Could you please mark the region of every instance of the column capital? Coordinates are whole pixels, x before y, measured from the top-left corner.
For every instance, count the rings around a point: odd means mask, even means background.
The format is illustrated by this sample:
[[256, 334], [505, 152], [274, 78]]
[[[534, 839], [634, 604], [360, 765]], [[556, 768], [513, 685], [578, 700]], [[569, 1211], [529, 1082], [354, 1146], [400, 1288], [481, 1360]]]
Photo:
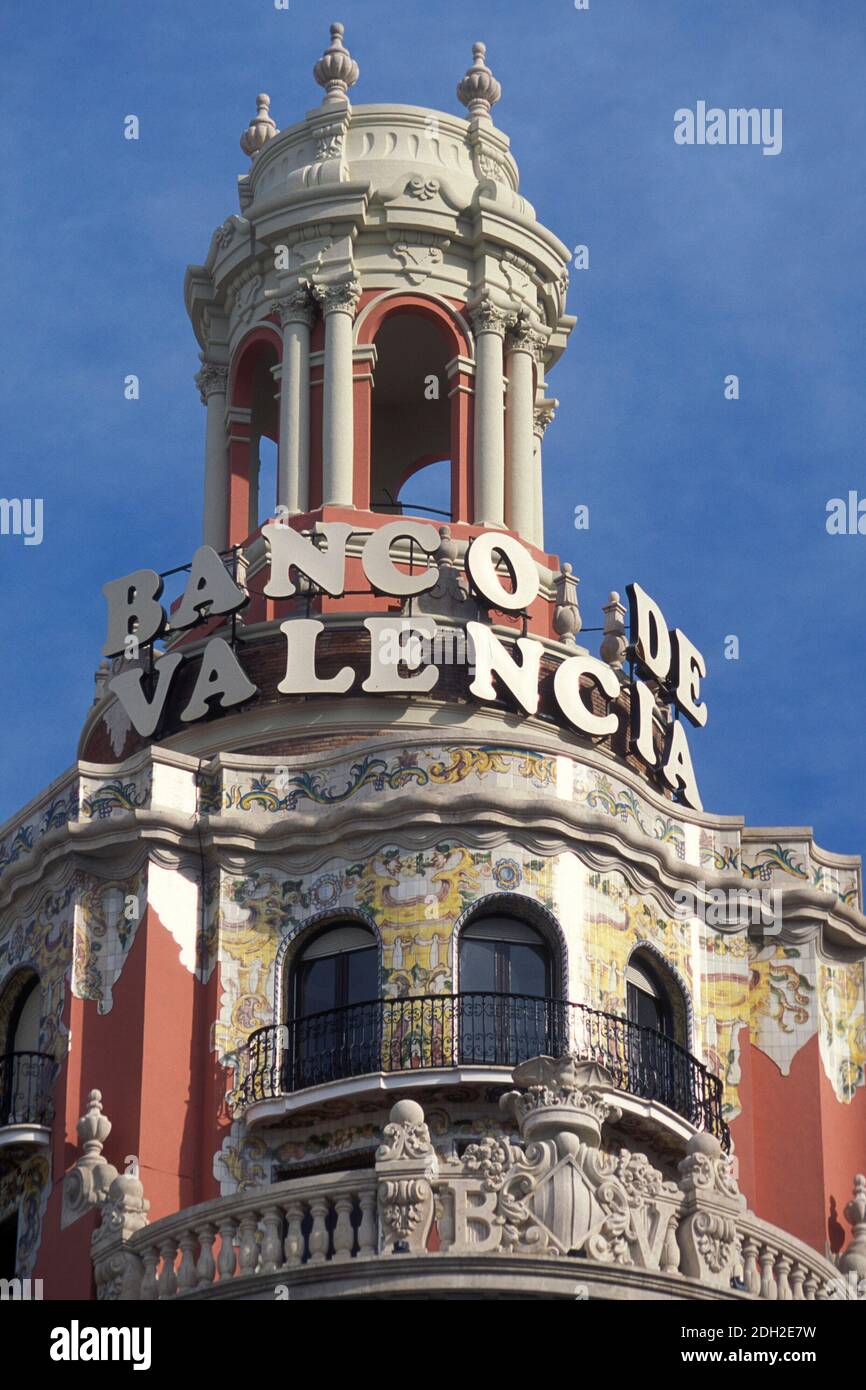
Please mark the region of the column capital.
[[354, 278], [337, 283], [313, 283], [313, 294], [322, 306], [322, 312], [326, 316], [332, 313], [345, 313], [354, 317], [361, 294], [361, 285], [358, 279]]
[[195, 375], [194, 380], [199, 392], [202, 404], [206, 404], [209, 397], [214, 394], [226, 394], [228, 378], [228, 368], [203, 359], [201, 368]]
[[555, 417], [559, 400], [546, 400], [535, 406], [533, 418], [533, 431], [538, 440], [542, 439], [548, 427]]
[[514, 313], [498, 305], [488, 296], [484, 297], [469, 308], [469, 315], [475, 334], [493, 333], [504, 339], [507, 330], [517, 321]]
[[533, 323], [528, 314], [519, 313], [509, 326], [506, 339], [506, 351], [511, 352], [522, 352], [528, 354], [536, 361], [540, 360], [547, 341], [545, 336]]
[[289, 294], [273, 301], [273, 306], [280, 319], [281, 325], [284, 329], [289, 323], [298, 323], [311, 327], [315, 317], [316, 307], [312, 292], [308, 287], [300, 286]]

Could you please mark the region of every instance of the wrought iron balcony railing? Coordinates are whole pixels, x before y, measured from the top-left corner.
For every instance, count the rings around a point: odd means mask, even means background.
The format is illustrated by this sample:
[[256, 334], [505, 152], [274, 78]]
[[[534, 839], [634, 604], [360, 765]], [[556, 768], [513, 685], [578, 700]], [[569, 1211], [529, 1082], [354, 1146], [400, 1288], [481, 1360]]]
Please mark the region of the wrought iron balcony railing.
[[8, 1053], [0, 1058], [0, 1128], [15, 1125], [49, 1126], [52, 1120], [51, 1087], [54, 1079], [55, 1059], [49, 1055], [30, 1051]]
[[728, 1147], [729, 1136], [722, 1112], [722, 1083], [706, 1067], [668, 1036], [620, 1017], [560, 1000], [518, 995], [475, 992], [378, 999], [256, 1030], [242, 1052], [234, 1106], [241, 1111], [257, 1101], [273, 1099], [331, 1081], [375, 1073], [475, 1065], [512, 1067], [536, 1055], [560, 1056], [567, 1052], [607, 1067], [617, 1089], [667, 1106], [699, 1128], [711, 1132]]

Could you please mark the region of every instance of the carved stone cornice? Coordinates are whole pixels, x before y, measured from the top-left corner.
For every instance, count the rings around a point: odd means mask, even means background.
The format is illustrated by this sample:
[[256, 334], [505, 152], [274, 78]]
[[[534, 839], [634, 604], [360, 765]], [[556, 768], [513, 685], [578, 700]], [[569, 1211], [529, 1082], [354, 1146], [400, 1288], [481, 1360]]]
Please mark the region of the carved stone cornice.
[[195, 375], [194, 380], [199, 392], [202, 404], [206, 404], [209, 397], [214, 394], [226, 394], [228, 378], [228, 367], [204, 361], [201, 368]]
[[335, 312], [346, 313], [354, 316], [361, 294], [360, 280], [353, 279], [335, 283], [316, 283], [313, 287], [313, 294], [322, 307], [322, 311], [325, 316]]

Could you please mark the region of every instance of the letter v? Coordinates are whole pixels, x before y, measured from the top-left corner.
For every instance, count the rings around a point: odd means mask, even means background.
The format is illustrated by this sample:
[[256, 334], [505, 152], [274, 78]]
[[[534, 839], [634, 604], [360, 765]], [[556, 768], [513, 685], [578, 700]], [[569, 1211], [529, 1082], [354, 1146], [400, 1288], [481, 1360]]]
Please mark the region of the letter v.
[[148, 701], [144, 693], [142, 681], [145, 672], [140, 668], [121, 673], [109, 682], [109, 688], [117, 697], [128, 715], [133, 726], [142, 738], [152, 737], [163, 714], [175, 673], [184, 658], [180, 652], [160, 657], [155, 664], [157, 681], [152, 700]]

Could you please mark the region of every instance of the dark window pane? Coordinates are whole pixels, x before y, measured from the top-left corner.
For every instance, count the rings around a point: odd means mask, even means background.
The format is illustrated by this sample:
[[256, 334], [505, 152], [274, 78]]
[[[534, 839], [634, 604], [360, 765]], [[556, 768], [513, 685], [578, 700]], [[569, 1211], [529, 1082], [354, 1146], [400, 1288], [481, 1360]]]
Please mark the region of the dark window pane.
[[379, 996], [377, 952], [376, 948], [352, 951], [345, 955], [347, 983], [345, 1004], [353, 1004], [373, 1000]]
[[547, 952], [542, 948], [518, 943], [503, 943], [502, 949], [508, 962], [508, 978], [507, 991], [513, 994], [544, 996], [548, 995], [548, 961]]
[[337, 969], [338, 957], [333, 956], [302, 963], [299, 972], [298, 1015], [305, 1016], [325, 1010], [330, 1010], [337, 1006]]
[[496, 990], [496, 956], [497, 944], [491, 940], [464, 940], [460, 955], [460, 992], [483, 992]]
[[647, 1027], [665, 1032], [663, 1011], [659, 1000], [645, 991], [630, 984], [628, 992], [629, 1018], [640, 1027]]

